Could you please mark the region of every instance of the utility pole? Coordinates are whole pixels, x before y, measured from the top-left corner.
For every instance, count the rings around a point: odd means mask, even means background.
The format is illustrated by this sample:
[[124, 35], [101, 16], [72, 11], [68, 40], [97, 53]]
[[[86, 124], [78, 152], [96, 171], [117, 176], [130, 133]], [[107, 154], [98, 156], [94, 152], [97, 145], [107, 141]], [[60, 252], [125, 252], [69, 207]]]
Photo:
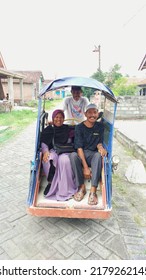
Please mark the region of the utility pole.
[[94, 48], [95, 47], [93, 51], [94, 52], [98, 52], [99, 53], [98, 58], [98, 69], [100, 72], [101, 68], [101, 47], [99, 44], [98, 48], [95, 44]]

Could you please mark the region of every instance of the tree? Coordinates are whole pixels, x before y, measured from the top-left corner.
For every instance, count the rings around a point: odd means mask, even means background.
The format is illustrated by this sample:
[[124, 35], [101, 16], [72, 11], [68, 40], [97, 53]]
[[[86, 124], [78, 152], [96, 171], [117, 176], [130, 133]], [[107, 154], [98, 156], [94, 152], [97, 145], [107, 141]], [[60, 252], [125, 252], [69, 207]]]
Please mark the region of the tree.
[[[118, 64], [116, 64], [112, 67], [111, 67], [109, 72], [103, 72], [103, 71], [98, 69], [91, 77], [106, 85], [113, 91], [115, 95], [119, 96], [120, 95], [135, 95], [135, 94], [137, 90], [137, 86], [134, 84], [128, 84], [128, 75], [127, 75], [124, 77], [120, 72], [120, 68], [122, 67]], [[88, 97], [90, 100], [90, 96], [94, 94], [94, 90], [85, 88], [87, 89], [82, 90], [84, 91], [84, 95]]]
[[105, 82], [106, 77], [106, 73], [105, 73], [100, 70], [98, 70], [98, 71], [94, 73], [91, 77], [103, 83]]
[[106, 78], [105, 82], [108, 87], [112, 88], [113, 84], [114, 86], [115, 81], [122, 77], [122, 75], [119, 71], [121, 67], [120, 65], [116, 64], [110, 69], [110, 72], [107, 72], [105, 76], [106, 76]]
[[84, 87], [83, 90], [83, 95], [86, 96], [90, 101], [90, 97], [94, 94], [95, 89], [89, 88]]
[[[91, 77], [91, 78], [96, 79], [96, 80], [101, 82], [104, 83], [105, 81], [105, 73], [98, 69], [97, 72], [94, 73]], [[90, 88], [83, 88], [84, 97], [85, 95], [90, 101], [90, 97], [93, 95], [94, 95], [95, 90]]]
[[129, 84], [127, 83], [128, 79], [129, 78], [124, 77], [120, 77], [122, 78], [117, 79], [114, 84], [112, 88], [112, 90], [116, 96], [133, 95], [135, 95], [137, 91], [137, 85], [133, 84]]
[[105, 84], [109, 87], [111, 88], [114, 85], [115, 81], [122, 77], [122, 75], [119, 71], [121, 67], [120, 65], [116, 64], [112, 67], [111, 68], [109, 72], [104, 72], [98, 69], [97, 72], [94, 73], [91, 77]]

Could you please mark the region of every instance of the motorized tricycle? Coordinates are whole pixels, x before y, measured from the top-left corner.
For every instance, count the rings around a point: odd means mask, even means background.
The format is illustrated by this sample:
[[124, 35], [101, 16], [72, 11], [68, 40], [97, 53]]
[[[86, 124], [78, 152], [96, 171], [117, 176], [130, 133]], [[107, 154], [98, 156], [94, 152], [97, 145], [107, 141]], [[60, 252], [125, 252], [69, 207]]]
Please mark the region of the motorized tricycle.
[[[32, 215], [37, 216], [59, 217], [74, 218], [106, 219], [110, 217], [112, 210], [112, 174], [113, 168], [112, 157], [113, 136], [114, 130], [114, 122], [116, 114], [117, 100], [112, 91], [107, 86], [96, 80], [91, 78], [77, 77], [67, 77], [63, 78], [57, 79], [46, 85], [40, 92], [38, 100], [38, 113], [36, 129], [35, 149], [33, 161], [31, 161], [30, 174], [29, 191], [27, 201], [27, 212]], [[53, 201], [44, 197], [43, 193], [46, 183], [46, 179], [43, 172], [42, 165], [42, 154], [40, 142], [41, 134], [46, 125], [46, 119], [48, 114], [45, 110], [43, 103], [44, 97], [49, 91], [57, 91], [61, 89], [66, 89], [72, 86], [80, 86], [87, 89], [92, 89], [101, 93], [102, 103], [102, 118], [96, 121], [102, 121], [104, 125], [104, 140], [103, 144], [107, 152], [107, 156], [102, 159], [102, 165], [101, 180], [97, 189], [98, 197], [98, 205], [88, 205], [87, 201], [88, 193], [90, 186], [90, 182], [86, 180], [87, 195], [79, 203], [72, 198], [66, 201]]]

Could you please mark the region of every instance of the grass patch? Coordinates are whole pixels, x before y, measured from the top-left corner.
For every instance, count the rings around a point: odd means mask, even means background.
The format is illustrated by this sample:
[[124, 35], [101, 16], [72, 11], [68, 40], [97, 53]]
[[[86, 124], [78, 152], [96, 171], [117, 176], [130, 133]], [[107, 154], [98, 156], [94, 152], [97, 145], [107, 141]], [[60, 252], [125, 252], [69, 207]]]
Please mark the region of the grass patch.
[[0, 145], [6, 142], [23, 130], [25, 127], [31, 123], [36, 120], [37, 116], [37, 112], [33, 112], [32, 110], [22, 110], [20, 111], [13, 111], [9, 113], [1, 113], [0, 116], [0, 126], [8, 126], [8, 129], [5, 130], [0, 133]]
[[134, 221], [139, 225], [142, 226], [141, 221], [141, 217], [140, 219], [139, 215], [135, 215], [134, 217]]
[[[62, 101], [62, 99], [56, 99], [54, 100], [50, 100], [52, 101], [46, 100], [45, 101], [45, 109], [48, 110], [52, 109], [52, 107], [54, 107], [61, 103]], [[38, 107], [38, 100], [31, 100], [33, 101], [26, 102], [25, 105], [26, 106], [36, 108]]]
[[13, 111], [9, 113], [1, 113], [0, 116], [0, 126], [9, 126], [14, 128], [18, 126], [24, 126], [28, 124], [37, 117], [37, 112], [33, 112], [32, 110], [21, 110], [19, 111]]
[[38, 104], [38, 100], [30, 100], [32, 101], [25, 102], [24, 105], [25, 106], [36, 108], [37, 108]]
[[62, 103], [62, 99], [59, 99], [55, 100], [51, 100], [53, 101], [46, 100], [45, 103], [45, 110], [52, 110], [53, 107], [55, 107], [61, 103]]
[[[0, 126], [8, 126], [8, 129], [4, 130], [0, 132], [0, 145], [4, 144], [5, 143], [12, 138], [21, 132], [22, 130], [23, 129], [34, 121], [37, 120], [37, 110], [35, 111], [28, 109], [29, 110], [24, 109], [26, 110], [21, 109], [23, 110], [13, 110], [10, 112], [4, 113], [0, 113]], [[62, 102], [62, 98], [61, 100], [46, 101], [45, 104], [45, 109], [46, 111], [51, 110], [56, 106]], [[35, 100], [34, 102], [38, 105], [38, 101]], [[32, 102], [29, 103], [32, 105]]]
[[122, 194], [127, 194], [127, 188], [125, 184], [125, 180], [124, 182], [123, 179], [117, 174], [113, 174], [112, 178], [112, 182], [115, 188], [116, 187], [121, 193]]
[[133, 150], [132, 150], [129, 148], [124, 146], [126, 154], [129, 156], [133, 156]]

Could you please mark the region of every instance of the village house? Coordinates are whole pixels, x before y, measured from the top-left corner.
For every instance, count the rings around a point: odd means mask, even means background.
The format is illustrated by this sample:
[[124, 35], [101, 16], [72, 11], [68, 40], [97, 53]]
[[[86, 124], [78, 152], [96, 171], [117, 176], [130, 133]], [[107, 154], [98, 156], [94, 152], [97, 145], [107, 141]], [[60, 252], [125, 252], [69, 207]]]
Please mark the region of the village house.
[[[0, 111], [2, 108], [2, 112], [4, 109], [4, 111], [11, 110], [11, 109], [14, 105], [14, 97], [13, 82], [16, 78], [19, 82], [19, 91], [20, 99], [23, 99], [23, 80], [24, 76], [15, 72], [7, 70], [6, 66], [4, 62], [4, 60], [1, 53], [0, 54]], [[6, 93], [3, 87], [2, 80], [6, 80], [5, 79], [7, 80], [7, 91]]]
[[[138, 86], [140, 89], [139, 93], [140, 93], [141, 96], [146, 96], [146, 79], [143, 79], [138, 85]], [[141, 71], [146, 69], [146, 53], [140, 65], [138, 70], [142, 70]]]
[[[44, 79], [43, 75], [41, 71], [17, 71], [18, 74], [23, 75], [23, 99], [21, 98], [20, 97], [19, 80], [17, 79], [16, 78], [13, 82], [14, 99], [14, 103], [21, 104], [22, 104], [29, 101], [37, 99], [38, 93], [39, 93], [44, 81]], [[5, 94], [8, 92], [8, 86], [7, 79], [2, 79], [2, 84]], [[14, 73], [16, 72], [14, 71], [13, 71]]]
[[37, 99], [38, 94], [40, 91], [43, 85], [44, 79], [43, 75], [41, 71], [17, 71], [7, 70], [4, 60], [1, 53], [0, 54], [0, 98], [1, 102], [11, 102], [12, 108], [16, 102], [18, 104], [22, 104], [25, 102], [32, 100]]
[[[45, 80], [42, 71], [11, 71], [7, 70], [4, 60], [1, 53], [0, 54], [0, 103], [4, 104], [11, 103], [12, 108], [15, 104], [20, 105], [32, 100], [36, 100], [40, 91], [42, 87], [51, 82], [53, 80]], [[48, 92], [46, 96], [46, 98], [50, 100], [54, 99], [63, 98], [64, 96], [64, 91], [63, 89], [59, 91]]]

